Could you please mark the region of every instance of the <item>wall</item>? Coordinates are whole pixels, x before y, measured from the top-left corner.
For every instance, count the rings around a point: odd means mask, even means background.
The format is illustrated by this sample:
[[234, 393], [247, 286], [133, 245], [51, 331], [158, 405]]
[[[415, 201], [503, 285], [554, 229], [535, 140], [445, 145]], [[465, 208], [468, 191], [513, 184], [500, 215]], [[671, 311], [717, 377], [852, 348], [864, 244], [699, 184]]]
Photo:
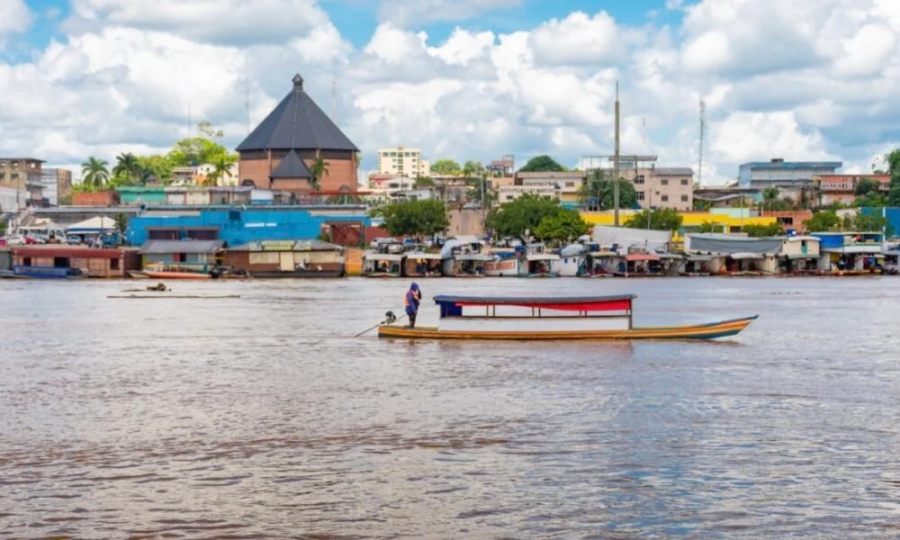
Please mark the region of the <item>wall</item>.
[[99, 191], [95, 192], [83, 192], [73, 193], [73, 206], [116, 206], [119, 202], [119, 197], [117, 192], [113, 191]]
[[466, 235], [481, 236], [485, 234], [484, 223], [484, 213], [480, 210], [454, 210], [449, 213], [451, 226], [448, 230], [448, 235]]
[[218, 238], [233, 246], [260, 240], [285, 240], [314, 239], [320, 234], [323, 224], [336, 222], [363, 223], [370, 226], [371, 221], [369, 217], [364, 215], [354, 215], [348, 212], [341, 215], [338, 208], [331, 214], [317, 212], [313, 216], [309, 210], [254, 209], [234, 210], [213, 209], [197, 211], [195, 215], [175, 215], [171, 216], [142, 214], [134, 217], [130, 220], [126, 236], [128, 243], [134, 245], [142, 245], [148, 238], [147, 228], [169, 228], [188, 229], [202, 227], [215, 227], [219, 230]]
[[[336, 191], [345, 186], [353, 190], [357, 188], [357, 166], [354, 159], [332, 159], [326, 161], [328, 172], [319, 181], [320, 189], [328, 191]], [[253, 180], [258, 188], [269, 189], [270, 185], [269, 175], [280, 163], [281, 159], [271, 159], [271, 168], [268, 159], [243, 159], [240, 163], [240, 181]], [[305, 158], [304, 162], [310, 167], [314, 160]]]
[[127, 205], [156, 204], [166, 204], [166, 197], [165, 188], [125, 188], [117, 190], [122, 204]]

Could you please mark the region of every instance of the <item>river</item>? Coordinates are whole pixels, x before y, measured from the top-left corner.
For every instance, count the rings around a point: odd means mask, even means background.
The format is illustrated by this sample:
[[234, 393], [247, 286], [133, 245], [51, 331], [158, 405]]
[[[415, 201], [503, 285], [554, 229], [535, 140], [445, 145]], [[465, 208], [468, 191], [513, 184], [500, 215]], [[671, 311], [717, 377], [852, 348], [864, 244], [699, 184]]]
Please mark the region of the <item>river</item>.
[[[707, 322], [756, 314], [761, 318], [740, 336], [728, 342], [545, 343], [393, 342], [353, 335], [378, 322], [388, 309], [400, 313], [407, 281], [375, 280], [172, 283], [174, 294], [241, 295], [231, 299], [136, 300], [106, 298], [147, 281], [43, 282], [0, 280], [0, 538], [657, 538], [661, 537], [748, 538], [778, 537], [893, 538], [900, 536], [900, 280], [893, 278], [682, 279], [421, 280], [426, 298], [438, 293], [497, 294], [637, 294], [635, 324]], [[436, 319], [435, 309], [426, 303], [419, 325]]]

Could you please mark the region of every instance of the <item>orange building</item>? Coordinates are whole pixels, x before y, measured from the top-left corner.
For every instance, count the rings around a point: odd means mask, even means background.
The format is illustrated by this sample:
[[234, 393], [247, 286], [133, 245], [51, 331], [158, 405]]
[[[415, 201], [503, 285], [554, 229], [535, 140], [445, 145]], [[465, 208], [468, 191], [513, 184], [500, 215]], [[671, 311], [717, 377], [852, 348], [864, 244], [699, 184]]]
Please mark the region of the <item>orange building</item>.
[[[356, 155], [359, 150], [315, 103], [304, 90], [302, 77], [298, 74], [293, 79], [294, 88], [248, 137], [236, 148], [240, 156], [239, 169], [241, 184], [264, 189], [281, 190], [299, 194], [306, 194], [313, 190], [313, 185], [317, 183], [321, 191], [355, 191], [357, 184], [357, 164]], [[318, 157], [324, 159], [327, 171], [319, 178], [313, 178], [314, 163]]]
[[821, 196], [819, 204], [826, 206], [836, 203], [852, 205], [856, 198], [856, 187], [862, 180], [876, 183], [880, 192], [885, 193], [889, 192], [891, 177], [887, 174], [830, 174], [815, 176], [814, 181], [818, 188]]

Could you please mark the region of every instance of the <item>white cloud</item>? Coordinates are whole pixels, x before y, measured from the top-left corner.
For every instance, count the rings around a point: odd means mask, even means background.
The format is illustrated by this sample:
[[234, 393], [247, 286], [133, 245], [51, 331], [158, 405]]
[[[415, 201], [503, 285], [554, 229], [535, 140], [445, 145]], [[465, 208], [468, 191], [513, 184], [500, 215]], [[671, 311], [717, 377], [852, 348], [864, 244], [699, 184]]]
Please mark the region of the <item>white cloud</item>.
[[793, 160], [815, 160], [832, 159], [836, 157], [825, 150], [823, 136], [815, 129], [805, 130], [799, 125], [793, 112], [774, 112], [770, 113], [750, 112], [737, 112], [729, 115], [723, 120], [712, 124], [711, 131], [714, 136], [711, 148], [718, 161], [735, 164], [751, 161], [764, 161], [777, 157]]
[[495, 35], [491, 32], [472, 33], [457, 27], [448, 40], [438, 48], [427, 47], [428, 54], [439, 58], [449, 65], [455, 65], [466, 66], [473, 60], [484, 56], [495, 43]]
[[[615, 22], [608, 14], [564, 13], [532, 28], [509, 33], [462, 21], [446, 40], [436, 41], [412, 25], [517, 5], [520, 1], [384, 2], [399, 11], [379, 24], [367, 44], [355, 50], [314, 0], [226, 0], [245, 20], [220, 21], [223, 8], [196, 29], [211, 3], [193, 1], [181, 12], [173, 10], [176, 0], [163, 0], [158, 6], [122, 0], [76, 0], [77, 13], [62, 30], [68, 34], [16, 64], [0, 64], [0, 122], [4, 127], [0, 153], [38, 154], [54, 163], [77, 163], [91, 154], [110, 159], [123, 150], [163, 151], [187, 133], [189, 102], [193, 120], [207, 119], [226, 130], [226, 144], [234, 147], [248, 130], [244, 100], [249, 85], [253, 126], [290, 90], [290, 77], [300, 71], [309, 93], [330, 111], [332, 78], [338, 82], [337, 113], [340, 125], [371, 162], [376, 148], [393, 144], [421, 147], [427, 158], [490, 159], [513, 152], [519, 162], [538, 153], [550, 153], [561, 162], [574, 163], [583, 156], [612, 152], [614, 81], [621, 80], [623, 150], [659, 154], [661, 165], [696, 167], [698, 156], [698, 101], [705, 98], [709, 123], [703, 180], [714, 183], [736, 175], [738, 163], [749, 160], [838, 158], [860, 168], [885, 145], [892, 146], [900, 109], [894, 97], [900, 87], [900, 13], [894, 0], [705, 0], [668, 6], [685, 12], [684, 24], [675, 28], [651, 22], [640, 28]], [[249, 15], [247, 5], [263, 11]]]
[[620, 58], [624, 51], [623, 37], [617, 28], [615, 20], [605, 12], [601, 11], [592, 17], [582, 12], [574, 12], [562, 20], [553, 19], [539, 27], [531, 33], [530, 42], [537, 60], [545, 64], [563, 64], [606, 63]]
[[883, 24], [867, 24], [860, 28], [852, 38], [844, 40], [843, 46], [845, 54], [837, 59], [835, 63], [835, 68], [838, 74], [848, 77], [862, 77], [874, 75], [884, 68], [891, 55], [896, 52], [897, 35], [891, 28]]
[[23, 0], [0, 0], [0, 50], [2, 50], [8, 35], [15, 34], [20, 34], [26, 32], [30, 26], [33, 18], [32, 14]]
[[495, 10], [510, 8], [523, 4], [525, 0], [382, 0], [380, 11], [380, 17], [383, 22], [389, 22], [402, 27], [414, 24], [419, 24], [442, 20], [449, 21], [462, 21], [483, 13]]
[[245, 44], [262, 42], [277, 43], [309, 31], [329, 22], [329, 18], [315, 0], [73, 0], [72, 9], [74, 15], [67, 23], [67, 27], [73, 30], [96, 29], [108, 25], [128, 26], [133, 28], [176, 32], [196, 40], [223, 43]]

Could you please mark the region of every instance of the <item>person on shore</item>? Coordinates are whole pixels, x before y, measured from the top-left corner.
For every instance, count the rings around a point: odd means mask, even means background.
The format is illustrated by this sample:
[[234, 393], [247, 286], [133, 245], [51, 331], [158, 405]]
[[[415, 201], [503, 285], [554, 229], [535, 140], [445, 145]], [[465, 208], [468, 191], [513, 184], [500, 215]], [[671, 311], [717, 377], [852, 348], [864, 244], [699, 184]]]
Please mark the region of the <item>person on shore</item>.
[[409, 321], [409, 328], [415, 328], [415, 325], [417, 314], [421, 299], [421, 292], [417, 283], [413, 282], [406, 294], [405, 299], [405, 308]]

